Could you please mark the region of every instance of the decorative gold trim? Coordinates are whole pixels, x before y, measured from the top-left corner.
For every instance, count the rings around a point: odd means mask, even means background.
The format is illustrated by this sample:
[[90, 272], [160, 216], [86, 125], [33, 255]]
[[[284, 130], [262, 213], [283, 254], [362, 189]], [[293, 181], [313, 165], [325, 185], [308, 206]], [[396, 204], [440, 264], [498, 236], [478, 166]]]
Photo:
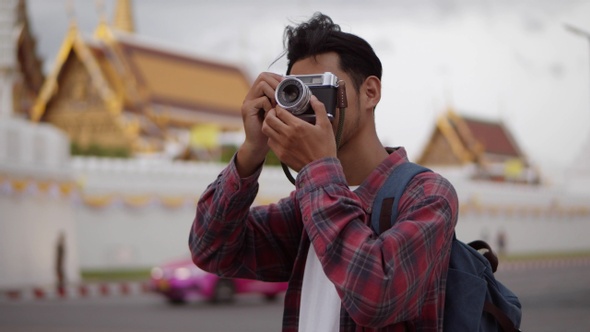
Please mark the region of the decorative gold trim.
[[448, 116], [441, 116], [437, 121], [437, 126], [440, 130], [444, 137], [446, 137], [453, 152], [463, 164], [472, 161], [473, 157], [469, 150], [464, 147], [458, 134], [453, 127], [449, 122]]
[[56, 57], [55, 64], [49, 76], [45, 80], [42, 86], [39, 94], [32, 108], [31, 121], [34, 122], [39, 122], [45, 111], [47, 104], [57, 91], [58, 87], [57, 77], [58, 77], [61, 70], [71, 51], [78, 32], [77, 26], [75, 22], [71, 22], [65, 38]]
[[133, 13], [132, 8], [132, 4], [131, 0], [117, 0], [115, 14], [113, 21], [113, 26], [115, 29], [129, 33], [135, 33], [135, 27], [133, 18], [132, 13]]
[[83, 40], [79, 32], [76, 24], [72, 23], [60, 50], [57, 56], [55, 65], [49, 77], [45, 80], [40, 93], [34, 104], [31, 119], [34, 122], [39, 122], [46, 110], [47, 105], [59, 88], [58, 78], [61, 71], [73, 50], [87, 69], [91, 77], [92, 82], [105, 102], [110, 113], [115, 116], [119, 115], [122, 110], [122, 100], [112, 91], [102, 73], [96, 60]]
[[467, 124], [464, 119], [452, 110], [447, 113], [448, 118], [454, 121], [458, 134], [463, 138], [466, 143], [464, 147], [470, 151], [472, 155], [478, 159], [484, 154], [485, 148], [473, 135]]

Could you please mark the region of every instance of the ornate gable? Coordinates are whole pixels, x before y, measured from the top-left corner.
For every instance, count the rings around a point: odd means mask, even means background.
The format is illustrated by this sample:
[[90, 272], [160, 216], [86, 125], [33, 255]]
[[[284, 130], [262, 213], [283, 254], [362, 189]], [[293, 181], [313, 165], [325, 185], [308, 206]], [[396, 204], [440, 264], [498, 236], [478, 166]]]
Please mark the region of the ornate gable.
[[494, 122], [462, 117], [451, 111], [438, 118], [429, 142], [418, 159], [418, 163], [431, 166], [461, 166], [475, 163], [477, 170], [476, 178], [503, 181], [538, 183], [540, 177], [535, 170], [531, 168], [526, 158], [505, 126], [500, 122]]
[[39, 120], [53, 124], [66, 132], [74, 144], [80, 149], [90, 149], [98, 146], [110, 149], [131, 150], [133, 138], [126, 131], [115, 112], [109, 111], [109, 104], [95, 83], [94, 79], [83, 61], [78, 57], [76, 52], [70, 52], [56, 79], [59, 88], [56, 92], [48, 101], [45, 107], [45, 111]]

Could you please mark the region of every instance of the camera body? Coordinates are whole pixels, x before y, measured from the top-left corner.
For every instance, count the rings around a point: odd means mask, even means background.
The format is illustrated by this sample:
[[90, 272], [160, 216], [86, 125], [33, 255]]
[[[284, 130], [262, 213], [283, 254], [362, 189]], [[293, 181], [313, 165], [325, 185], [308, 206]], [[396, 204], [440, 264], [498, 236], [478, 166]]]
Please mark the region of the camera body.
[[284, 80], [280, 82], [275, 91], [275, 99], [278, 105], [287, 110], [296, 116], [310, 123], [315, 123], [315, 113], [309, 102], [312, 94], [316, 96], [318, 100], [324, 104], [330, 121], [334, 120], [337, 103], [338, 80], [337, 76], [329, 72], [321, 74], [299, 75], [286, 75]]

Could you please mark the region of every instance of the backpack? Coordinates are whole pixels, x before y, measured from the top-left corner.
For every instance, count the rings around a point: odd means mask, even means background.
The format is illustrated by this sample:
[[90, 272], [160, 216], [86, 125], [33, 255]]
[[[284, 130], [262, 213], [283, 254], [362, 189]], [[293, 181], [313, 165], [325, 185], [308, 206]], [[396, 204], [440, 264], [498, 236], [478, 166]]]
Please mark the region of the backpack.
[[[502, 331], [506, 332], [519, 331], [522, 313], [520, 301], [517, 296], [493, 276], [499, 261], [487, 243], [479, 240], [467, 244], [462, 242], [453, 234], [452, 246], [446, 285], [445, 306], [443, 324], [444, 331]], [[407, 185], [415, 175], [432, 170], [410, 162], [405, 162], [394, 169], [376, 195], [371, 218], [371, 226], [376, 233], [380, 234], [388, 229], [396, 222], [398, 211], [398, 202]]]

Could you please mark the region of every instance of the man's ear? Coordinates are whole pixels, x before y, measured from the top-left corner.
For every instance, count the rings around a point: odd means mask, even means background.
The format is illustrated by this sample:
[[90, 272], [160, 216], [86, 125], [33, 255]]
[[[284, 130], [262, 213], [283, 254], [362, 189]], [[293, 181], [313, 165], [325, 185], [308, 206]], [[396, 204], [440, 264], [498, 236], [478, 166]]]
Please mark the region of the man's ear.
[[362, 96], [360, 97], [364, 99], [366, 107], [372, 110], [376, 107], [380, 100], [381, 96], [381, 82], [379, 78], [375, 76], [370, 76], [365, 79], [361, 89]]

